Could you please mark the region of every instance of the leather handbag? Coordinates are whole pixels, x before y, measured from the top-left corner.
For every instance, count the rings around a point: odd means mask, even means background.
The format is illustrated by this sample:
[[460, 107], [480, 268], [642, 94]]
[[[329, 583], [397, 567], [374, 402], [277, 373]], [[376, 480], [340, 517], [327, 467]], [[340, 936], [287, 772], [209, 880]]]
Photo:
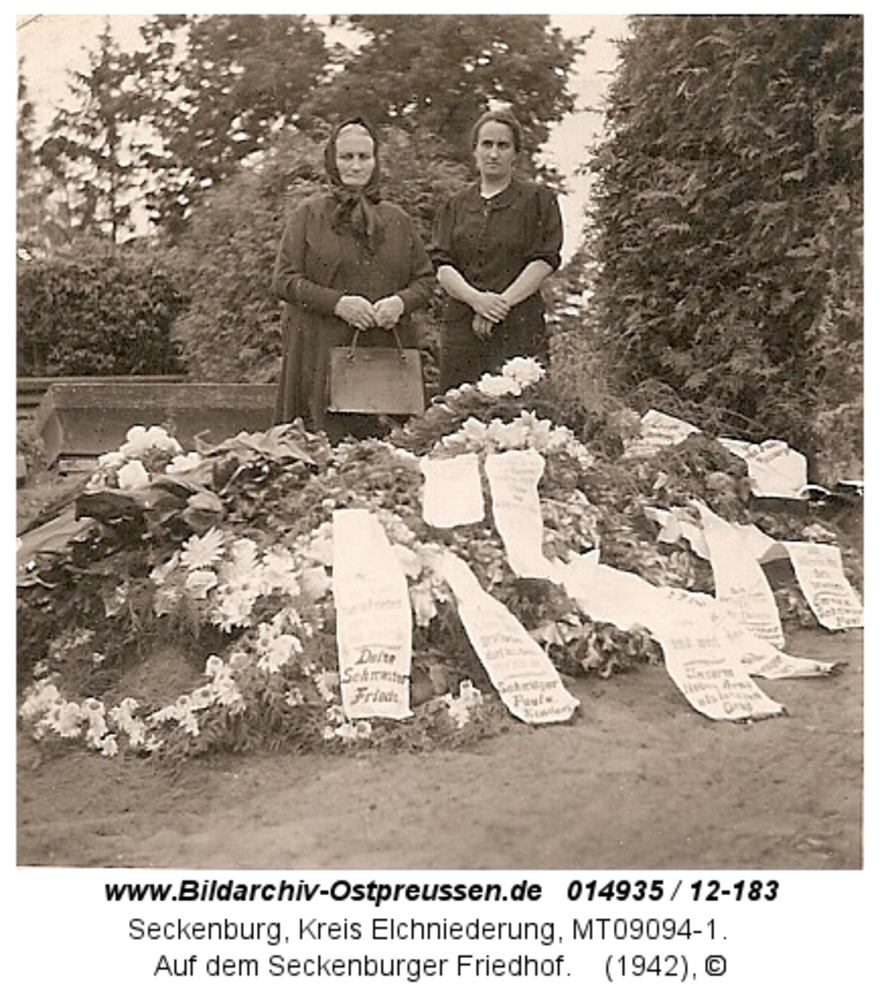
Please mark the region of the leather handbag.
[[363, 413], [397, 415], [419, 415], [425, 411], [425, 394], [420, 351], [416, 349], [403, 348], [396, 328], [394, 332], [396, 347], [359, 347], [357, 343], [359, 335], [356, 331], [350, 345], [331, 348], [329, 366], [329, 411], [342, 413]]

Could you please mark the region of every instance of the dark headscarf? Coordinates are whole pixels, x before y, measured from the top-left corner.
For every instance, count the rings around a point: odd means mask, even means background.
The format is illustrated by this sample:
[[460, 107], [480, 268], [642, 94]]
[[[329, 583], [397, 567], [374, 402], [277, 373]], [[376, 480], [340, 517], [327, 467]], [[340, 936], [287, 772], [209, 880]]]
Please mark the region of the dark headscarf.
[[[325, 147], [324, 154], [325, 167], [332, 184], [336, 205], [333, 217], [333, 229], [339, 232], [351, 231], [356, 239], [371, 252], [379, 245], [383, 236], [381, 221], [375, 207], [381, 199], [379, 187], [379, 142], [377, 133], [369, 122], [357, 115], [344, 120], [335, 127]], [[365, 186], [358, 189], [345, 186], [340, 177], [336, 161], [336, 142], [339, 134], [346, 126], [359, 125], [368, 132], [373, 141], [375, 164], [372, 175]]]

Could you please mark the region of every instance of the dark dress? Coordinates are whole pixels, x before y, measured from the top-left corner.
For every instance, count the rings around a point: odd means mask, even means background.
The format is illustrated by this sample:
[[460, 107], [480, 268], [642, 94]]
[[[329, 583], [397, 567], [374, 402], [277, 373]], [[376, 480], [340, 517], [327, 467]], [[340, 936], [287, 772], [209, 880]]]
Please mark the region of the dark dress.
[[[430, 252], [434, 266], [451, 265], [473, 286], [483, 291], [503, 292], [530, 261], [545, 260], [554, 270], [560, 265], [563, 230], [561, 214], [555, 193], [538, 184], [514, 179], [501, 193], [487, 200], [481, 196], [478, 183], [451, 197], [436, 216]], [[472, 332], [473, 310], [464, 303], [447, 296], [441, 341], [440, 390], [445, 391], [464, 382], [474, 383], [485, 371], [496, 372], [506, 360], [518, 356], [536, 357], [546, 363], [549, 351], [540, 290], [513, 308], [503, 322], [495, 326], [490, 341], [482, 341]]]
[[[296, 208], [287, 222], [277, 256], [273, 282], [274, 292], [285, 302], [282, 319], [283, 361], [275, 414], [275, 423], [287, 423], [301, 416], [308, 428], [325, 430], [335, 444], [348, 433], [361, 438], [378, 432], [380, 423], [369, 415], [328, 413], [328, 371], [330, 347], [350, 344], [355, 330], [333, 314], [336, 304], [343, 294], [360, 295], [373, 302], [390, 295], [399, 295], [406, 307], [396, 330], [404, 347], [418, 347], [417, 336], [410, 314], [428, 304], [435, 284], [430, 259], [410, 217], [396, 205], [382, 201], [376, 205], [383, 235], [372, 254], [349, 231], [337, 232], [331, 227], [336, 201], [330, 193], [310, 197]], [[393, 332], [375, 328], [359, 335], [359, 346], [394, 346]]]

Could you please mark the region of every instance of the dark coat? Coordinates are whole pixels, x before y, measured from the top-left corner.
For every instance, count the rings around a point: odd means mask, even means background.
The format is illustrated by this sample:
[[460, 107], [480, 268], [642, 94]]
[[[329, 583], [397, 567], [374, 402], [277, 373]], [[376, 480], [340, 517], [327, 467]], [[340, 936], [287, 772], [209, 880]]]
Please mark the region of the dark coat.
[[[400, 295], [406, 309], [396, 330], [404, 346], [418, 346], [411, 313], [428, 305], [434, 285], [431, 262], [411, 218], [396, 205], [381, 200], [375, 207], [383, 234], [372, 254], [349, 231], [337, 232], [331, 227], [336, 202], [332, 194], [320, 194], [304, 200], [294, 211], [286, 224], [277, 257], [272, 289], [285, 303], [282, 322], [284, 343], [282, 371], [276, 408], [276, 423], [286, 423], [300, 416], [311, 429], [326, 429], [334, 441], [349, 431], [356, 433], [360, 421], [327, 412], [328, 397], [327, 380], [330, 348], [350, 344], [354, 330], [332, 312], [344, 294], [361, 295], [372, 302], [393, 294]], [[377, 329], [360, 335], [358, 344], [392, 346], [395, 342], [392, 332]]]

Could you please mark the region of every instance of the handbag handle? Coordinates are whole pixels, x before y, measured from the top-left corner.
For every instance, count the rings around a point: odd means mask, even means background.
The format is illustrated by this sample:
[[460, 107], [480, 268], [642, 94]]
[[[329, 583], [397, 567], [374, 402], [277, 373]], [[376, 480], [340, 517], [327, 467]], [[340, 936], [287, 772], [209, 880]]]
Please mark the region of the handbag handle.
[[[392, 330], [402, 365], [406, 363], [406, 358], [404, 350], [396, 325]], [[351, 362], [354, 358], [354, 353], [357, 346], [357, 341], [361, 331], [356, 329], [354, 332], [352, 340], [347, 353], [347, 360]]]

